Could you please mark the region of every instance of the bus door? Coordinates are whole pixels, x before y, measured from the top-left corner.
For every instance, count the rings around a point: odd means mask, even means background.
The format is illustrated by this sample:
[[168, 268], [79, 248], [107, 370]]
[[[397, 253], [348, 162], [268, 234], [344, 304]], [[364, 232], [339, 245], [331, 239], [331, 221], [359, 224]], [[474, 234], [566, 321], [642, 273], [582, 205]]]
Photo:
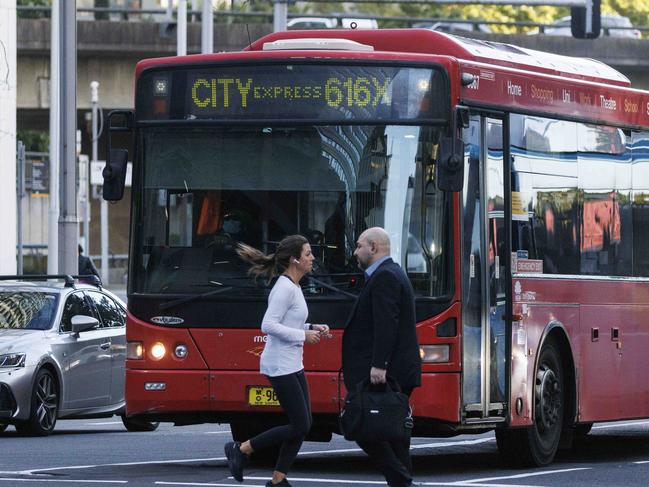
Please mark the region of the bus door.
[[462, 286], [463, 308], [462, 328], [463, 350], [463, 417], [466, 423], [503, 420], [505, 414], [506, 382], [506, 329], [504, 320], [506, 299], [505, 266], [504, 202], [503, 129], [502, 120], [474, 114], [463, 136], [465, 144], [465, 183], [462, 198]]

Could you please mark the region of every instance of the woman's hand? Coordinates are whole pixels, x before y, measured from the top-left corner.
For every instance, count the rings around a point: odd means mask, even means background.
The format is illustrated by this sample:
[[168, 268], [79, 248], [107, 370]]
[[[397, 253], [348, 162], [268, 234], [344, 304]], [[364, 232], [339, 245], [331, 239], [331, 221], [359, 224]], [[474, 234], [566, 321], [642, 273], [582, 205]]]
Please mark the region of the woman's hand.
[[305, 333], [305, 342], [309, 344], [315, 344], [319, 342], [320, 340], [320, 332], [315, 330], [306, 330]]
[[329, 326], [325, 324], [312, 324], [312, 329], [319, 332], [321, 335], [325, 336], [329, 335], [329, 330], [330, 332]]

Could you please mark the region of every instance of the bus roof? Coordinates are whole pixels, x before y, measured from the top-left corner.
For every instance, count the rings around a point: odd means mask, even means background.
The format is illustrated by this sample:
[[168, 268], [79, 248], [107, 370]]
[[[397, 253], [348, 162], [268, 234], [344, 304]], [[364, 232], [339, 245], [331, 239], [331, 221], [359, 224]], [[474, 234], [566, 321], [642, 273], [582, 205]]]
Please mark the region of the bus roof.
[[260, 51], [264, 49], [264, 44], [283, 39], [316, 38], [343, 38], [372, 46], [375, 51], [425, 54], [450, 56], [461, 60], [486, 63], [493, 65], [520, 69], [571, 78], [628, 87], [632, 85], [626, 76], [602, 62], [591, 59], [566, 56], [523, 48], [503, 43], [465, 38], [427, 29], [339, 30], [324, 30], [296, 31], [277, 32], [263, 37], [251, 44], [247, 50]]
[[390, 61], [432, 61], [455, 64], [462, 76], [462, 85], [451, 86], [453, 102], [489, 108], [558, 115], [587, 122], [604, 123], [645, 128], [649, 126], [649, 92], [632, 88], [628, 78], [613, 68], [597, 60], [571, 57], [533, 50], [502, 43], [464, 38], [426, 29], [339, 29], [278, 32], [265, 36], [250, 44], [244, 51], [144, 60], [137, 64], [136, 77], [147, 68], [196, 65], [217, 61], [227, 62], [237, 60], [308, 58], [368, 59]]

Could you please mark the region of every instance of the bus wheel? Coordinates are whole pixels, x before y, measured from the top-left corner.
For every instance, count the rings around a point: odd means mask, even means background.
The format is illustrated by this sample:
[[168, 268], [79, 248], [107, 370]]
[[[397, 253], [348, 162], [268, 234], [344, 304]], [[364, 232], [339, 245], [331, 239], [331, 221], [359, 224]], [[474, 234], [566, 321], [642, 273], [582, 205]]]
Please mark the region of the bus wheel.
[[553, 459], [556, 453], [562, 433], [564, 414], [564, 379], [559, 350], [554, 342], [548, 341], [541, 351], [535, 376], [534, 397], [534, 426], [528, 428], [507, 430], [503, 429], [496, 431], [497, 444], [502, 457], [509, 463], [519, 466], [543, 466], [549, 464]]
[[0, 423], [0, 433], [2, 433], [7, 429], [8, 425], [9, 424], [4, 423]]
[[126, 415], [122, 415], [121, 417], [124, 427], [130, 432], [148, 432], [156, 430], [159, 426], [159, 422], [150, 422], [131, 417], [127, 417]]

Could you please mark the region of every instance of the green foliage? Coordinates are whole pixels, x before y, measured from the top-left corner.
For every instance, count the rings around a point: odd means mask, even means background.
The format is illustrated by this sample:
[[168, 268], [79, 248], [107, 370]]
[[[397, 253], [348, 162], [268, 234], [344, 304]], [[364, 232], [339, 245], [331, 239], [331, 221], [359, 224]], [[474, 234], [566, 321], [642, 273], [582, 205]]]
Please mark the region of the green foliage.
[[[49, 11], [18, 11], [17, 17], [21, 18], [49, 18], [50, 16]], [[51, 6], [50, 0], [17, 0], [17, 6], [37, 6], [41, 7], [46, 6]]]
[[[301, 13], [307, 15], [327, 14], [338, 12], [372, 14], [379, 16], [404, 17], [427, 19], [481, 20], [506, 23], [517, 22], [533, 24], [521, 27], [493, 24], [489, 25], [493, 31], [504, 33], [529, 32], [536, 29], [535, 24], [549, 24], [562, 17], [570, 14], [570, 9], [566, 7], [511, 5], [462, 5], [427, 3], [401, 3], [397, 2], [383, 3], [319, 3], [301, 2], [288, 8], [293, 13]], [[649, 0], [602, 0], [602, 13], [618, 14], [629, 17], [635, 26], [649, 26]], [[379, 22], [380, 27], [403, 27], [407, 26], [404, 22], [387, 20]]]
[[25, 150], [29, 152], [49, 152], [49, 133], [36, 130], [18, 130], [16, 140], [18, 141], [22, 141], [25, 146]]

